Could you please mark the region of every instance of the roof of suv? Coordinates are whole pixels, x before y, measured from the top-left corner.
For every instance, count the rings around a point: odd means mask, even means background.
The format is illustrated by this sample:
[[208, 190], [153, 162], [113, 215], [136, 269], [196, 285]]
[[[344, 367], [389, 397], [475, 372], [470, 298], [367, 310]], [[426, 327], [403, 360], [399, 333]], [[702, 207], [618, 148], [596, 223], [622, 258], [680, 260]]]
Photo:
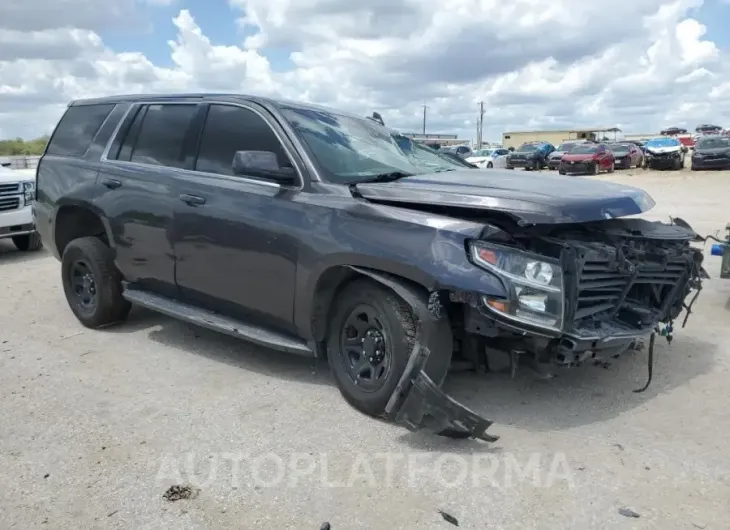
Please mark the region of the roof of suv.
[[223, 100], [258, 103], [263, 106], [273, 106], [279, 108], [289, 107], [319, 111], [360, 119], [365, 118], [341, 110], [303, 102], [234, 93], [171, 93], [167, 94], [132, 94], [73, 100], [68, 106], [129, 103], [142, 102], [162, 102], [168, 100], [191, 100], [211, 98]]

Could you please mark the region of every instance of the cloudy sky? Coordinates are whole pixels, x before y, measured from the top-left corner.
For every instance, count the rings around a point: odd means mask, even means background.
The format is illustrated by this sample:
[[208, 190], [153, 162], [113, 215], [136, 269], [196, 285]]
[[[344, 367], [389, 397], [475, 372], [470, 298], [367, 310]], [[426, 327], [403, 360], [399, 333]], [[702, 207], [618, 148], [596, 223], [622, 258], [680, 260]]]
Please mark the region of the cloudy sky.
[[427, 105], [427, 132], [457, 133], [467, 139], [474, 139], [478, 101], [485, 102], [485, 139], [498, 140], [504, 130], [575, 127], [618, 126], [628, 132], [651, 133], [671, 124], [692, 128], [706, 122], [730, 126], [730, 0], [445, 0], [0, 0], [0, 138], [20, 136], [28, 138], [49, 133], [70, 99], [122, 93], [174, 91], [233, 91], [310, 101], [363, 114], [378, 110], [389, 125], [404, 131], [421, 131], [423, 106]]

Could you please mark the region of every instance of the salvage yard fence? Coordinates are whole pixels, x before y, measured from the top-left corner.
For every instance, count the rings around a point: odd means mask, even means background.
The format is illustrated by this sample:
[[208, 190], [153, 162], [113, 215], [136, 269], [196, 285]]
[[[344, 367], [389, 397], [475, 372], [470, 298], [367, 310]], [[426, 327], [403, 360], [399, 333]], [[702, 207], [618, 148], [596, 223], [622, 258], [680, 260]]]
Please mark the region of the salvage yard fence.
[[37, 168], [38, 162], [41, 156], [35, 156], [15, 155], [13, 156], [0, 156], [0, 164], [4, 166], [9, 163], [10, 165], [5, 167], [13, 169], [33, 169]]

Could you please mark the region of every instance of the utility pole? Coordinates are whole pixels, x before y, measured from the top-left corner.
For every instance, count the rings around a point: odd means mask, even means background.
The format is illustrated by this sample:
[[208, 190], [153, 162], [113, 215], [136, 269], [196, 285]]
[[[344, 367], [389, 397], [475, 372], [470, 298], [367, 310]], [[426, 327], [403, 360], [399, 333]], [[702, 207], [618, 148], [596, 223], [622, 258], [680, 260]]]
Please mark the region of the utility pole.
[[425, 136], [426, 132], [426, 112], [428, 107], [425, 105], [422, 106], [423, 110], [423, 130], [422, 132]]
[[479, 104], [479, 113], [478, 120], [477, 125], [478, 123], [477, 142], [477, 149], [481, 149], [483, 141], [483, 119], [485, 111], [484, 110], [484, 103], [482, 100]]

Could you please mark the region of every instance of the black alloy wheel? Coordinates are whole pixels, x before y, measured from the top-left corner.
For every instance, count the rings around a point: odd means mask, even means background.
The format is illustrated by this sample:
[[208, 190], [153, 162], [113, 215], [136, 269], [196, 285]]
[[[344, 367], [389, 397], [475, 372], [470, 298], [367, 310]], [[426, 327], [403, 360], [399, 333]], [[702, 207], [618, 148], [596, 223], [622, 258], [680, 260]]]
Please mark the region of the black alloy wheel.
[[63, 288], [69, 306], [79, 321], [85, 326], [91, 328], [101, 328], [125, 319], [132, 305], [123, 297], [121, 284], [122, 278], [114, 263], [114, 253], [101, 239], [94, 237], [85, 237], [71, 241], [63, 251], [61, 267]]
[[[339, 291], [331, 308], [326, 340], [328, 362], [340, 393], [353, 407], [371, 416], [381, 416], [405, 370], [416, 341], [417, 321], [410, 306], [393, 291], [379, 283], [369, 279], [364, 278], [350, 282]], [[423, 344], [431, 353], [424, 370], [435, 383], [440, 385], [446, 376], [451, 360], [453, 349], [453, 336], [448, 319], [440, 319]]]
[[85, 313], [93, 313], [97, 306], [97, 289], [95, 280], [91, 269], [84, 259], [81, 258], [74, 261], [69, 268], [69, 277], [67, 280], [71, 287], [78, 308]]
[[382, 387], [388, 376], [392, 365], [392, 350], [385, 326], [379, 319], [376, 308], [363, 304], [354, 308], [346, 319], [342, 327], [340, 341], [340, 350], [343, 354], [346, 369], [353, 382], [366, 393], [376, 391]]

